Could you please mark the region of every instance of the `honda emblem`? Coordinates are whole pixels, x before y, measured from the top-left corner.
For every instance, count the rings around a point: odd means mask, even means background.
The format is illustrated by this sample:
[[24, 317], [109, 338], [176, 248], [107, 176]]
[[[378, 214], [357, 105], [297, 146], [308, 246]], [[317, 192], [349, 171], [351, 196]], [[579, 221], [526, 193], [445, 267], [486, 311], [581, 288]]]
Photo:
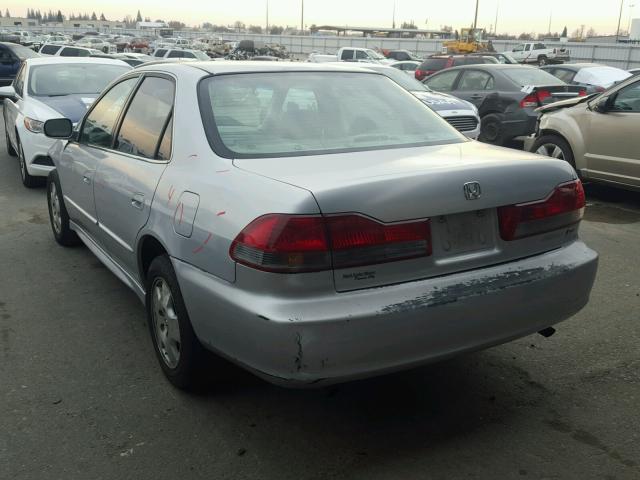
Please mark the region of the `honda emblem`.
[[479, 182], [469, 182], [464, 184], [464, 193], [467, 200], [474, 200], [479, 199], [482, 193], [481, 188]]

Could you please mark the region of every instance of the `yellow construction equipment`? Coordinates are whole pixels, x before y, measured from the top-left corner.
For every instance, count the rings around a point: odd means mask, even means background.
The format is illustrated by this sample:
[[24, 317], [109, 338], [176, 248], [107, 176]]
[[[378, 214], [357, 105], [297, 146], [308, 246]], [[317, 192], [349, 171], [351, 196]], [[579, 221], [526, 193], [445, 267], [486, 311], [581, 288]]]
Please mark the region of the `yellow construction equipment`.
[[457, 31], [455, 40], [448, 40], [443, 43], [443, 47], [447, 49], [445, 53], [454, 54], [464, 54], [480, 52], [487, 52], [493, 50], [490, 44], [485, 42], [484, 39], [485, 30], [478, 28], [463, 28], [458, 36]]

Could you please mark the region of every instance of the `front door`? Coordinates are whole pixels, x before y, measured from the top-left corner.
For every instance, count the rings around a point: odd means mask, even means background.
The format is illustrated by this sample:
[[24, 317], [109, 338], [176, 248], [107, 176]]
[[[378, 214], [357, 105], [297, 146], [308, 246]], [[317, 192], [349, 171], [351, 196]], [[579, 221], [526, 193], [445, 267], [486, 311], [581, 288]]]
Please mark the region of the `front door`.
[[95, 173], [99, 164], [106, 158], [113, 139], [113, 134], [117, 121], [130, 94], [138, 81], [138, 76], [124, 80], [112, 87], [95, 105], [88, 114], [79, 133], [78, 141], [70, 141], [63, 152], [57, 165], [57, 169], [60, 180], [67, 209], [71, 218], [94, 237], [97, 233], [97, 218], [94, 197], [94, 189]]
[[590, 134], [586, 138], [586, 152], [585, 157], [590, 176], [596, 178], [629, 185], [640, 186], [640, 139], [637, 135], [640, 131], [640, 80], [625, 87], [614, 93], [615, 97], [611, 104], [610, 110], [606, 113], [593, 112], [589, 130]]
[[488, 94], [492, 93], [495, 89], [495, 82], [493, 76], [487, 72], [479, 70], [468, 69], [463, 71], [457, 85], [455, 92], [455, 96], [459, 97], [472, 103], [479, 108], [486, 98]]
[[135, 251], [136, 240], [139, 232], [147, 222], [156, 188], [165, 169], [171, 153], [172, 125], [172, 116], [175, 88], [173, 80], [159, 76], [146, 76], [135, 93], [122, 119], [112, 148], [101, 162], [97, 171], [94, 190], [101, 241], [112, 256], [133, 276], [137, 270], [137, 257]]

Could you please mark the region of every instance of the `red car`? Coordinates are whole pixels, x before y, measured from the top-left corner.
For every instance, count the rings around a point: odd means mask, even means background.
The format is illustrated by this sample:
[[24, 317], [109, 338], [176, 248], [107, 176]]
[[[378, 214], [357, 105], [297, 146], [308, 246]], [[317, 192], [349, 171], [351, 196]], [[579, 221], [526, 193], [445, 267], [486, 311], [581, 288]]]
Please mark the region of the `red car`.
[[415, 71], [415, 78], [420, 81], [429, 76], [441, 70], [457, 66], [475, 64], [501, 63], [497, 59], [487, 56], [455, 55], [432, 55], [423, 61], [423, 62]]

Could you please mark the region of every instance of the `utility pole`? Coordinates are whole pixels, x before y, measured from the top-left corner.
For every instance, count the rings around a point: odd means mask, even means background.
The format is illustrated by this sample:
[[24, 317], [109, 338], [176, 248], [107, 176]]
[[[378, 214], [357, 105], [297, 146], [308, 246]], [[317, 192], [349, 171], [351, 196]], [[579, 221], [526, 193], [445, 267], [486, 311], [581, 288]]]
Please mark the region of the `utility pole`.
[[635, 4], [631, 4], [627, 7], [629, 7], [629, 17], [628, 22], [627, 31], [630, 35], [630, 32], [631, 22], [633, 14], [633, 9], [635, 6]]
[[301, 0], [301, 31], [303, 35], [304, 33], [304, 0]]
[[269, 32], [269, 2], [270, 1], [266, 0], [266, 33], [268, 36]]
[[616, 45], [619, 41], [620, 31], [620, 27], [623, 9], [624, 4], [624, 0], [621, 0], [620, 9], [620, 11], [618, 25], [616, 33]]
[[395, 17], [396, 11], [396, 1], [394, 0], [393, 5], [393, 9], [392, 24], [392, 28], [395, 29], [396, 27]]
[[474, 21], [473, 25], [473, 29], [476, 29], [477, 27], [478, 10], [479, 6], [479, 0], [476, 0], [476, 5]]
[[497, 36], [497, 26], [498, 22], [499, 4], [499, 0], [498, 0], [496, 8], [496, 13], [494, 25], [494, 36]]
[[549, 37], [551, 33], [552, 16], [552, 10], [551, 10], [549, 18], [549, 22], [548, 31]]

